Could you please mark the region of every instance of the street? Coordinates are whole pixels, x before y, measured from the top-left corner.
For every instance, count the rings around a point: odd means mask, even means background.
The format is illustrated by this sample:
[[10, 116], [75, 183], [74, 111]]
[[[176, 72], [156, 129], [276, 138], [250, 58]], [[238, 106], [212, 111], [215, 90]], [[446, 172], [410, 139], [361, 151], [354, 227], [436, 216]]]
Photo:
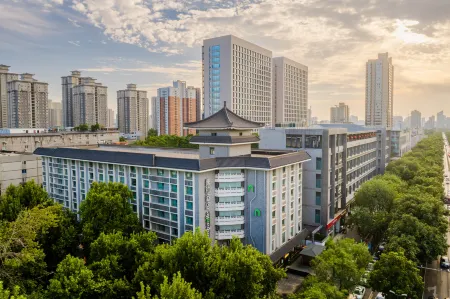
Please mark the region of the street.
[[[429, 295], [433, 295], [440, 299], [450, 298], [450, 272], [446, 270], [441, 270], [438, 259], [431, 264], [425, 265], [426, 269], [425, 270], [424, 280], [425, 284], [425, 289], [423, 298], [427, 299]], [[444, 159], [444, 173], [450, 177], [449, 166], [449, 160], [448, 155], [450, 152], [448, 149], [448, 142], [446, 137], [443, 132], [444, 144], [445, 142]], [[450, 192], [449, 185], [445, 181], [444, 177], [444, 187], [446, 196]], [[450, 246], [450, 233], [447, 231], [447, 242]], [[450, 247], [447, 252], [447, 256], [450, 256]]]

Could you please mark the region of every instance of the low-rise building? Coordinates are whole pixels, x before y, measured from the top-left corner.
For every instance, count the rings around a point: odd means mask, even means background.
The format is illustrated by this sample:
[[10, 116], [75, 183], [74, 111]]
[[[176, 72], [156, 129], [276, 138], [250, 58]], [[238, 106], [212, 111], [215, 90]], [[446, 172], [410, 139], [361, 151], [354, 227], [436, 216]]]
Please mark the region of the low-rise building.
[[71, 148], [38, 148], [34, 153], [42, 157], [44, 185], [51, 197], [74, 211], [78, 211], [81, 203], [93, 182], [118, 182], [128, 185], [133, 194], [132, 205], [144, 228], [155, 231], [160, 240], [168, 242], [180, 237], [185, 231], [193, 231], [197, 226], [220, 244], [227, 244], [234, 237], [241, 239], [243, 243], [252, 245], [265, 254], [290, 252], [292, 242], [306, 237], [302, 224], [302, 165], [311, 158], [304, 151], [282, 150], [252, 150], [251, 145], [259, 142], [259, 138], [251, 134], [253, 130], [260, 128], [265, 124], [245, 120], [224, 107], [217, 113], [203, 120], [185, 124], [185, 129], [199, 130], [199, 135], [192, 137], [191, 143], [199, 145], [199, 149], [166, 149], [100, 145], [89, 149]]
[[[304, 164], [303, 173], [303, 199], [302, 216], [304, 225], [313, 229], [320, 227], [325, 234], [333, 234], [340, 231], [355, 194], [362, 184], [378, 174], [384, 172], [387, 160], [390, 156], [385, 157], [386, 145], [386, 130], [382, 129], [369, 128], [352, 124], [324, 124], [306, 128], [267, 128], [260, 130], [260, 149], [289, 149], [304, 150], [311, 156], [311, 160]], [[381, 155], [378, 151], [380, 146]]]
[[34, 155], [30, 153], [14, 153], [0, 152], [0, 195], [4, 193], [8, 186], [13, 185], [17, 185], [33, 180], [38, 184], [42, 184], [42, 168], [41, 161], [40, 157]]

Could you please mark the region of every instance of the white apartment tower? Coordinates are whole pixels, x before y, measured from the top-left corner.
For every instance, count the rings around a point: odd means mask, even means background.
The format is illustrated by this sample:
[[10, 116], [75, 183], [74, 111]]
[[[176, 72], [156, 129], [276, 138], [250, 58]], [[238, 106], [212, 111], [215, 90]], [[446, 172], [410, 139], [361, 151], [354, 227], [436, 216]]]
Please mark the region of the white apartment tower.
[[392, 128], [393, 124], [393, 98], [394, 76], [394, 67], [392, 63], [392, 57], [389, 57], [387, 52], [378, 54], [378, 59], [370, 60], [366, 63], [366, 89], [365, 112], [366, 110], [365, 124], [369, 126], [382, 126], [388, 128]]
[[268, 126], [272, 125], [272, 52], [266, 49], [231, 35], [208, 39], [203, 41], [202, 62], [204, 99], [204, 118], [208, 117], [218, 111], [224, 106], [224, 102], [234, 112], [240, 116], [252, 121], [261, 122]]
[[83, 124], [92, 125], [98, 124], [102, 126], [107, 126], [107, 87], [95, 82], [95, 79], [88, 77], [81, 77], [79, 85], [78, 85], [72, 87], [72, 104], [73, 126], [78, 126]]
[[107, 114], [107, 126], [108, 128], [112, 128], [115, 127], [115, 117], [114, 110], [112, 109], [108, 109]]
[[72, 71], [70, 76], [62, 77], [62, 98], [63, 120], [63, 127], [73, 127], [74, 123], [73, 114], [74, 114], [73, 107], [73, 94], [72, 89], [81, 83], [81, 73], [78, 71]]
[[117, 92], [118, 108], [118, 127], [120, 132], [127, 134], [139, 132], [144, 136], [146, 136], [148, 129], [149, 107], [149, 101], [146, 91], [137, 90], [135, 84], [128, 84], [126, 90], [120, 90]]
[[349, 123], [349, 106], [344, 103], [339, 103], [339, 105], [330, 108], [330, 123]]
[[50, 100], [48, 100], [48, 125], [50, 128], [54, 128], [61, 127], [63, 123], [62, 122], [62, 104], [61, 102], [57, 102]]
[[156, 129], [157, 127], [157, 108], [156, 106], [158, 97], [154, 96], [152, 96], [150, 101], [149, 116], [149, 128]]
[[273, 106], [272, 110], [273, 116], [273, 125], [278, 124], [294, 124], [301, 127], [306, 126], [308, 122], [308, 67], [284, 57], [273, 58], [273, 75], [272, 79], [273, 85]]
[[7, 83], [8, 95], [8, 128], [47, 128], [48, 124], [47, 114], [48, 96], [48, 84], [33, 79], [33, 74], [26, 73], [21, 75], [21, 80], [12, 80]]
[[9, 81], [18, 80], [19, 78], [18, 74], [9, 73], [9, 66], [4, 65], [0, 64], [0, 127], [7, 128], [8, 126], [8, 88], [7, 84]]

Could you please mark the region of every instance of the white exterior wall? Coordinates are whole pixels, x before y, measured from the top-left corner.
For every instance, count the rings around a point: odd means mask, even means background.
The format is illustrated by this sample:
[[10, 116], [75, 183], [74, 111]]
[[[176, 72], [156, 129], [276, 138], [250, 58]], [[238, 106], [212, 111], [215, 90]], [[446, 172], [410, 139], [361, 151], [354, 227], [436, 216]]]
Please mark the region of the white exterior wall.
[[[240, 116], [250, 120], [264, 123], [269, 127], [272, 123], [272, 52], [249, 42], [231, 35], [209, 39], [203, 41], [203, 68], [204, 108], [205, 118], [220, 110], [226, 101], [228, 108]], [[220, 64], [220, 80], [218, 86], [214, 86], [210, 79], [213, 74], [212, 67]], [[213, 57], [210, 57], [212, 46], [220, 46], [220, 55], [218, 63], [213, 63]], [[214, 92], [219, 95], [217, 99], [214, 98], [213, 89], [219, 87], [220, 91]]]
[[273, 119], [273, 124], [281, 124], [294, 123], [298, 126], [306, 126], [308, 117], [308, 67], [284, 57], [273, 58], [273, 77], [272, 77], [273, 106], [272, 110], [274, 121]]
[[42, 166], [40, 157], [28, 154], [4, 153], [6, 154], [0, 154], [0, 194], [4, 193], [9, 185], [18, 185], [25, 182], [33, 180], [38, 184], [42, 184]]
[[8, 88], [7, 83], [11, 81], [18, 80], [19, 78], [18, 74], [16, 74], [8, 73], [9, 70], [9, 66], [4, 65], [0, 65], [0, 126], [4, 128], [8, 127]]

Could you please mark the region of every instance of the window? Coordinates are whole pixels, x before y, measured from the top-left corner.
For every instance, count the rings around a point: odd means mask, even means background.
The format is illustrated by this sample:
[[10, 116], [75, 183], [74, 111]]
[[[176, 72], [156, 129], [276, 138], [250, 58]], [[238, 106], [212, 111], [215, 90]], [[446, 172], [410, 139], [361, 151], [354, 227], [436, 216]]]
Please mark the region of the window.
[[125, 182], [125, 178], [124, 177], [120, 177], [119, 181], [120, 179], [120, 183], [124, 184]]
[[321, 205], [321, 192], [316, 192], [315, 203], [317, 205]]
[[211, 136], [217, 136], [217, 133], [211, 133]]
[[282, 186], [284, 187], [286, 185], [286, 181], [284, 178], [282, 181]]
[[132, 192], [133, 198], [134, 200], [137, 199], [137, 193], [136, 192]]
[[192, 195], [193, 188], [189, 186], [187, 186], [186, 189], [186, 194], [191, 195]]
[[164, 190], [164, 183], [158, 182], [157, 185], [157, 189], [160, 190]]
[[111, 164], [108, 164], [108, 170], [113, 170], [114, 168], [115, 167]]
[[176, 207], [177, 207], [177, 200], [175, 199], [171, 199], [171, 206]]
[[150, 186], [150, 184], [148, 180], [144, 180], [144, 188], [149, 188]]
[[275, 218], [276, 216], [276, 212], [274, 211], [272, 211], [272, 218]]
[[210, 147], [209, 149], [210, 155], [214, 155], [215, 151], [215, 148], [214, 147]]
[[274, 195], [272, 198], [272, 204], [276, 204], [276, 198]]
[[282, 226], [285, 226], [285, 219], [282, 219]]
[[315, 222], [316, 224], [320, 224], [320, 218], [321, 218], [320, 214], [320, 210], [315, 210]]
[[193, 218], [189, 216], [186, 216], [186, 224], [193, 225]]
[[27, 170], [26, 169], [22, 169], [22, 174], [26, 174], [27, 172]]
[[114, 181], [114, 178], [111, 174], [109, 177], [109, 181], [112, 182]]
[[282, 169], [284, 174], [286, 171], [286, 167], [283, 167]]
[[185, 177], [186, 175], [186, 179], [192, 179], [192, 173], [190, 172], [186, 172]]
[[193, 210], [193, 202], [186, 202], [186, 209], [189, 210]]
[[165, 199], [162, 197], [158, 197], [158, 203], [161, 204], [165, 204]]
[[132, 173], [136, 173], [136, 169], [133, 165], [132, 167], [131, 165], [130, 170]]
[[178, 221], [178, 219], [177, 214], [171, 214], [171, 220], [174, 221]]
[[272, 189], [275, 190], [276, 188], [276, 184], [274, 181], [272, 184]]
[[158, 210], [157, 212], [157, 216], [161, 218], [165, 218], [167, 219], [169, 218], [169, 214], [167, 212], [161, 211]]
[[321, 174], [316, 174], [316, 188], [320, 188], [322, 187], [321, 180]]
[[148, 229], [150, 228], [150, 222], [147, 220], [145, 220], [144, 223], [144, 227]]
[[148, 175], [149, 172], [147, 168], [143, 168], [143, 173], [144, 175]]
[[150, 197], [149, 194], [144, 194], [144, 201], [149, 202]]
[[144, 207], [144, 213], [142, 214], [146, 215], [149, 215], [149, 207]]
[[177, 171], [171, 171], [170, 173], [172, 178], [177, 178]]
[[136, 186], [136, 179], [134, 178], [131, 179], [131, 184], [132, 186]]
[[173, 192], [177, 192], [177, 185], [171, 185], [171, 191]]
[[164, 176], [164, 170], [160, 169], [157, 170], [157, 175], [160, 176]]
[[286, 207], [284, 205], [282, 208], [282, 213], [285, 213]]
[[316, 157], [316, 170], [321, 170], [322, 168], [322, 158], [318, 157]]
[[89, 162], [89, 167], [93, 167], [93, 163], [91, 162]]
[[272, 228], [272, 235], [275, 235], [276, 229], [276, 225], [273, 225]]
[[81, 174], [81, 178], [84, 178], [84, 172], [82, 170]]
[[178, 229], [176, 228], [172, 228], [172, 235], [178, 235]]
[[104, 177], [103, 174], [99, 174], [99, 181], [102, 182], [103, 182]]

